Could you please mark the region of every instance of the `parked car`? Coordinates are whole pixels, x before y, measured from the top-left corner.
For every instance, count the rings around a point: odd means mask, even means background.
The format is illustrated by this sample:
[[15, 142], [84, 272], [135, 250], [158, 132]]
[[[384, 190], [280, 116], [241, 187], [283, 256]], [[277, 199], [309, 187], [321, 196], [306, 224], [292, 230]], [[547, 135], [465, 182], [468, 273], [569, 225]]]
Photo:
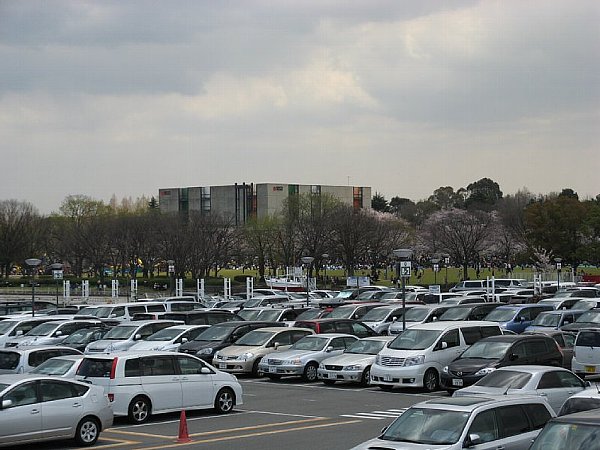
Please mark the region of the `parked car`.
[[213, 360], [215, 352], [234, 344], [239, 339], [249, 332], [258, 328], [275, 327], [284, 327], [286, 324], [279, 322], [257, 321], [231, 321], [214, 325], [198, 334], [192, 339], [181, 345], [178, 352], [193, 354], [209, 363]]
[[191, 340], [210, 327], [210, 325], [174, 325], [160, 330], [149, 336], [145, 339], [134, 344], [129, 350], [132, 351], [143, 351], [147, 350], [158, 351], [178, 351], [181, 345], [186, 343]]
[[317, 375], [318, 379], [329, 385], [333, 384], [337, 381], [360, 383], [361, 385], [366, 386], [370, 384], [370, 369], [378, 352], [389, 342], [394, 338], [391, 336], [375, 336], [361, 339], [356, 341], [346, 348], [341, 355], [328, 357], [319, 364]]
[[82, 352], [84, 352], [88, 344], [102, 339], [110, 329], [108, 326], [99, 326], [95, 327], [92, 327], [80, 329], [72, 333], [64, 339], [57, 345], [64, 346], [76, 349]]
[[21, 376], [17, 375], [5, 376], [0, 381], [0, 446], [10, 446], [52, 440], [74, 439], [77, 444], [84, 446], [94, 445], [103, 430], [111, 426], [113, 422], [113, 413], [109, 406], [108, 400], [101, 388], [71, 380], [57, 379], [52, 377], [33, 375]]
[[428, 292], [428, 293], [424, 295], [422, 299], [424, 303], [429, 304], [436, 304], [440, 303], [446, 299], [455, 298], [461, 295], [460, 293], [447, 292], [439, 293], [432, 293]]
[[456, 285], [449, 289], [449, 292], [462, 292], [472, 290], [481, 290], [485, 289], [486, 285], [486, 280], [467, 280], [457, 283]]
[[65, 355], [78, 355], [82, 353], [78, 351], [67, 347], [47, 346], [42, 347], [29, 347], [24, 349], [12, 348], [0, 350], [0, 374], [12, 374], [25, 373], [30, 371], [48, 359], [53, 357]]
[[339, 306], [335, 308], [325, 316], [325, 318], [336, 319], [351, 319], [358, 320], [360, 319], [371, 310], [378, 307], [381, 307], [385, 303], [378, 302], [374, 303], [370, 302], [371, 303], [356, 303], [344, 305]]
[[447, 309], [438, 319], [440, 321], [453, 321], [476, 320], [484, 320], [488, 313], [489, 313], [502, 304], [501, 303], [483, 302], [484, 303], [462, 304], [453, 306]]
[[96, 327], [103, 324], [97, 320], [58, 320], [43, 323], [38, 325], [26, 334], [9, 340], [5, 344], [5, 348], [16, 347], [22, 348], [34, 346], [49, 345], [55, 345], [59, 343], [72, 333], [80, 329], [85, 328]]
[[[550, 305], [556, 310], [569, 310], [573, 308], [573, 307], [580, 299], [576, 298], [561, 297], [557, 298], [548, 298], [540, 300], [537, 304], [543, 304]], [[588, 307], [584, 309], [589, 309]]]
[[74, 378], [78, 367], [85, 355], [81, 354], [79, 355], [70, 355], [58, 356], [48, 359], [30, 371], [29, 372], [30, 374], [47, 375], [69, 378]]
[[474, 304], [482, 303], [486, 301], [484, 297], [477, 295], [478, 296], [460, 295], [461, 296], [447, 298], [443, 299], [440, 303], [440, 305], [449, 306], [455, 305]]
[[555, 415], [546, 401], [539, 397], [456, 398], [452, 397], [429, 400], [413, 405], [383, 430], [380, 436], [355, 447], [351, 450], [427, 450], [431, 449], [460, 450], [471, 448], [484, 450], [499, 449], [526, 450], [547, 422]]
[[596, 327], [600, 328], [600, 309], [591, 309], [586, 311], [582, 314], [573, 323], [561, 326], [561, 330], [575, 332], [575, 333], [582, 329], [587, 328], [592, 328]]
[[348, 347], [358, 339], [356, 336], [346, 334], [330, 333], [317, 334], [319, 335], [306, 336], [295, 343], [287, 350], [273, 353], [269, 353], [262, 358], [258, 367], [259, 371], [265, 374], [272, 379], [278, 379], [284, 376], [300, 376], [306, 381], [316, 381], [319, 363], [326, 358], [341, 354]]
[[571, 364], [576, 334], [572, 332], [557, 330], [537, 330], [535, 331], [527, 331], [522, 334], [525, 335], [529, 334], [538, 335], [545, 335], [554, 339], [558, 345], [563, 357], [562, 367], [569, 369], [571, 369]]
[[534, 320], [524, 331], [548, 330], [551, 329], [559, 330], [563, 326], [573, 323], [585, 312], [580, 310], [555, 310], [553, 311], [546, 311], [539, 314]]
[[59, 320], [50, 316], [43, 316], [41, 317], [12, 317], [0, 321], [0, 348], [5, 347], [5, 342], [24, 335], [30, 331], [35, 327], [46, 322]]
[[587, 411], [557, 417], [548, 422], [542, 431], [537, 437], [531, 446], [529, 450], [563, 450], [567, 449], [598, 450], [598, 431], [600, 428], [600, 417], [597, 410]]
[[244, 319], [234, 313], [224, 310], [207, 309], [203, 310], [199, 310], [165, 313], [162, 317], [166, 320], [170, 320], [179, 321], [187, 325], [212, 325], [229, 321], [238, 321]]
[[588, 310], [596, 308], [600, 308], [600, 300], [596, 299], [588, 298], [581, 298], [577, 297], [579, 298], [571, 298], [576, 300], [578, 301], [572, 305], [571, 309], [578, 310]]
[[473, 384], [488, 374], [501, 367], [516, 365], [540, 365], [563, 366], [563, 357], [555, 340], [550, 337], [542, 335], [503, 335], [488, 337], [480, 340], [467, 349], [456, 359], [443, 368], [440, 379], [442, 387], [450, 392]]
[[325, 317], [327, 318], [320, 319], [297, 321], [295, 323], [295, 327], [308, 328], [318, 334], [325, 333], [339, 333], [355, 335], [359, 338], [371, 336], [377, 336], [376, 332], [362, 322], [350, 319], [333, 319]]
[[397, 320], [389, 325], [388, 332], [389, 335], [396, 335], [402, 332], [404, 324], [408, 328], [421, 323], [428, 323], [438, 321], [440, 316], [450, 308], [450, 305], [443, 305], [427, 305], [413, 306], [408, 308], [404, 316], [404, 320], [402, 320], [402, 316]]
[[573, 372], [583, 378], [588, 375], [600, 374], [600, 328], [590, 328], [588, 329], [581, 329], [577, 335], [573, 350], [573, 355], [571, 368]]
[[296, 326], [295, 323], [299, 321], [317, 319], [322, 318], [327, 315], [329, 311], [323, 308], [309, 308], [298, 315], [295, 322], [292, 326]]
[[264, 295], [252, 297], [250, 300], [248, 300], [243, 304], [244, 308], [253, 308], [273, 305], [274, 304], [286, 303], [290, 301], [289, 297], [280, 293], [276, 295]]
[[397, 305], [386, 305], [377, 307], [370, 310], [362, 317], [361, 321], [369, 327], [379, 334], [386, 334], [389, 328], [397, 319], [401, 318], [404, 312], [409, 310]]
[[134, 314], [139, 313], [165, 312], [166, 309], [163, 303], [151, 302], [133, 302], [133, 303], [102, 305], [93, 311], [94, 316], [100, 319], [112, 319], [127, 322], [133, 319]]
[[258, 375], [260, 361], [263, 356], [275, 350], [284, 350], [288, 348], [297, 341], [309, 334], [314, 334], [314, 331], [305, 328], [289, 327], [271, 327], [255, 329], [249, 332], [236, 341], [235, 344], [218, 351], [214, 354], [213, 364], [221, 370], [237, 374], [244, 373]]
[[471, 396], [478, 395], [487, 396], [516, 395], [520, 396], [527, 395], [536, 395], [544, 397], [548, 402], [555, 412], [559, 411], [565, 401], [574, 394], [585, 389], [586, 385], [583, 381], [568, 369], [557, 367], [528, 365], [499, 368], [484, 377], [471, 386], [460, 389], [454, 392], [453, 396]]
[[523, 332], [541, 312], [554, 310], [551, 305], [526, 304], [528, 305], [503, 305], [498, 307], [489, 313], [485, 318], [486, 321], [490, 321], [497, 322], [501, 327], [517, 333]]
[[559, 412], [557, 416], [561, 416], [578, 412], [596, 409], [600, 409], [600, 391], [597, 384], [595, 386], [587, 388], [573, 395], [566, 400]]
[[125, 351], [129, 349], [139, 341], [143, 340], [160, 330], [168, 327], [180, 324], [178, 321], [166, 320], [152, 320], [150, 321], [140, 321], [123, 323], [113, 328], [107, 332], [101, 340], [95, 341], [87, 345], [84, 353], [88, 354], [99, 353], [105, 353]]
[[423, 323], [407, 329], [380, 351], [371, 369], [371, 383], [378, 386], [384, 390], [391, 390], [394, 386], [403, 387], [423, 387], [429, 391], [436, 391], [439, 386], [439, 375], [446, 366], [463, 352], [466, 348], [484, 337], [501, 334], [500, 327], [492, 322], [470, 321], [459, 322], [449, 321], [443, 322]]
[[572, 287], [567, 289], [561, 290], [555, 293], [554, 297], [576, 297], [583, 298], [581, 297], [590, 298], [595, 298], [600, 296], [599, 292], [596, 288], [590, 287]]
[[228, 413], [243, 402], [241, 385], [234, 376], [220, 371], [198, 358], [191, 355], [169, 352], [126, 352], [117, 356], [103, 354], [86, 356], [77, 370], [76, 379], [103, 387], [115, 416], [124, 416], [134, 423], [138, 424], [146, 422], [153, 414], [186, 410], [213, 408], [219, 413]]
[[298, 316], [304, 311], [308, 309], [306, 306], [299, 307], [296, 305], [288, 306], [283, 305], [275, 305], [269, 308], [261, 308], [258, 314], [253, 320], [268, 322], [281, 322], [291, 326], [296, 321]]

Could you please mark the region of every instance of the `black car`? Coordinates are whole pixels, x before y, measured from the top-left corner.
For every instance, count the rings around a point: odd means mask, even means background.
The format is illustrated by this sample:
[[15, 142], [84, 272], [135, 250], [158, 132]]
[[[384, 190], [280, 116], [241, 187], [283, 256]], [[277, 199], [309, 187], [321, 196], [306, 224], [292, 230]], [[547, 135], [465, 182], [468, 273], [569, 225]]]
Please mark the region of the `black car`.
[[72, 333], [63, 340], [59, 345], [76, 349], [83, 352], [89, 343], [102, 339], [106, 333], [110, 330], [110, 327], [102, 326], [101, 327], [83, 328]]
[[196, 311], [176, 312], [164, 313], [161, 318], [168, 320], [176, 320], [181, 321], [187, 325], [213, 325], [224, 322], [233, 321], [243, 321], [243, 318], [232, 312], [223, 310], [194, 310]]
[[439, 317], [438, 321], [451, 321], [474, 320], [484, 320], [488, 313], [492, 311], [503, 303], [498, 302], [482, 302], [480, 303], [455, 305], [449, 308]]
[[554, 338], [543, 335], [503, 335], [484, 338], [476, 342], [468, 348], [456, 359], [443, 369], [440, 379], [441, 386], [446, 390], [451, 391], [471, 385], [498, 368], [513, 365], [547, 365], [561, 367], [563, 362], [563, 357]]
[[280, 322], [258, 321], [230, 321], [214, 325], [202, 332], [191, 341], [182, 344], [179, 348], [179, 352], [191, 354], [211, 363], [215, 352], [233, 344], [236, 341], [247, 333], [255, 329], [269, 327], [285, 327], [286, 323]]
[[581, 328], [600, 327], [600, 309], [592, 309], [587, 311], [582, 314], [572, 323], [561, 327], [561, 330], [566, 331], [578, 332]]

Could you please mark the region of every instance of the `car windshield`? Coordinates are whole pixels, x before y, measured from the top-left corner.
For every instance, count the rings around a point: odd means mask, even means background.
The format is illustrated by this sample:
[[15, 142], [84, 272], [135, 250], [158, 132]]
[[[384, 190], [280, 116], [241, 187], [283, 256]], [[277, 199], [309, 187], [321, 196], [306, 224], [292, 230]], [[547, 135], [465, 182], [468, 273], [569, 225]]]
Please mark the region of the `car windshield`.
[[195, 341], [209, 341], [220, 342], [227, 338], [237, 326], [233, 326], [221, 325], [219, 326], [212, 326], [203, 331], [198, 335], [196, 336]]
[[0, 369], [12, 370], [16, 368], [20, 360], [21, 355], [17, 352], [13, 352], [7, 351], [9, 352], [0, 352]]
[[577, 346], [594, 348], [595, 347], [600, 347], [600, 332], [596, 331], [589, 331], [583, 330], [578, 333], [575, 344]]
[[380, 437], [383, 440], [412, 443], [427, 445], [448, 445], [456, 443], [460, 437], [469, 417], [469, 413], [436, 409], [414, 407], [407, 410], [390, 425]]
[[328, 314], [325, 316], [328, 318], [350, 318], [350, 317], [356, 308], [353, 306], [341, 306], [334, 309]]
[[559, 325], [560, 321], [560, 316], [557, 314], [553, 314], [541, 312], [535, 319], [532, 323], [533, 326], [548, 327], [555, 327]]
[[98, 312], [99, 307], [88, 307], [90, 306], [80, 309], [76, 314], [75, 312], [75, 316], [79, 316], [90, 315], [95, 316]]
[[244, 346], [260, 346], [266, 344], [275, 334], [271, 332], [254, 330], [246, 334], [236, 341], [235, 345]]
[[470, 308], [466, 307], [458, 307], [454, 308], [450, 308], [442, 314], [439, 318], [440, 321], [447, 321], [451, 320], [453, 321], [466, 320], [471, 310]]
[[510, 342], [478, 341], [463, 352], [459, 359], [471, 358], [484, 359], [491, 359], [496, 360], [502, 358], [511, 344]]
[[392, 292], [386, 292], [381, 298], [381, 300], [387, 300], [396, 299], [399, 294], [399, 293], [394, 291]]
[[550, 422], [543, 429], [530, 448], [530, 450], [553, 450], [576, 449], [598, 449], [598, 443], [600, 440], [600, 428], [596, 425], [587, 425], [570, 423]]
[[441, 330], [430, 330], [408, 329], [399, 334], [390, 344], [389, 349], [408, 350], [422, 350], [431, 346], [441, 334]]
[[77, 344], [84, 343], [89, 336], [97, 331], [96, 329], [81, 329], [74, 332], [65, 338], [61, 343], [68, 344]]
[[257, 318], [258, 320], [271, 321], [277, 321], [281, 312], [282, 311], [276, 310], [264, 310], [262, 311], [261, 311]]
[[66, 360], [58, 358], [52, 358], [47, 360], [34, 369], [30, 371], [30, 373], [37, 374], [52, 375], [61, 376], [68, 372], [71, 367], [77, 362], [73, 360]]
[[6, 389], [9, 385], [9, 384], [0, 383], [0, 392], [1, 392]]
[[11, 330], [14, 325], [18, 323], [17, 321], [0, 321], [0, 335], [4, 335], [5, 334], [10, 330]]
[[220, 308], [227, 309], [234, 309], [240, 307], [241, 304], [243, 304], [243, 302], [237, 301], [233, 302], [227, 302], [221, 305], [220, 304]]
[[299, 315], [298, 315], [296, 319], [297, 321], [302, 320], [309, 320], [319, 318], [319, 317], [322, 312], [322, 310], [318, 309], [310, 309], [303, 312]]
[[134, 325], [130, 326], [118, 326], [111, 329], [102, 339], [109, 340], [123, 340], [127, 339], [132, 336], [134, 332], [139, 328]]
[[587, 398], [583, 397], [571, 397], [564, 403], [559, 412], [558, 415], [559, 416], [600, 408], [600, 398], [596, 398], [590, 397]]
[[262, 300], [263, 299], [256, 299], [252, 300], [252, 299], [247, 301], [243, 304], [244, 308], [251, 308], [261, 306]]
[[351, 290], [345, 290], [341, 291], [337, 294], [336, 298], [347, 298], [351, 297], [354, 293], [355, 290], [353, 289]]
[[323, 350], [329, 341], [329, 338], [317, 337], [304, 337], [291, 346], [289, 350], [303, 350], [318, 351]]
[[600, 311], [588, 311], [584, 313], [575, 321], [578, 323], [600, 323]]
[[531, 378], [532, 374], [528, 373], [511, 370], [497, 370], [487, 375], [474, 384], [477, 386], [495, 388], [504, 388], [519, 389], [524, 387]]
[[496, 308], [487, 315], [484, 320], [488, 321], [501, 322], [506, 322], [511, 321], [516, 314], [517, 311], [513, 309]]
[[186, 330], [179, 328], [164, 328], [153, 334], [146, 339], [148, 341], [160, 341], [165, 342], [170, 341], [174, 339]]
[[55, 322], [47, 322], [36, 326], [27, 333], [25, 334], [28, 336], [46, 336], [51, 334], [58, 326]]
[[260, 310], [254, 310], [244, 309], [240, 311], [237, 314], [245, 320], [248, 321], [255, 320], [261, 312]]
[[385, 320], [390, 313], [390, 309], [384, 308], [374, 308], [369, 311], [360, 319], [364, 322], [377, 322]]
[[427, 316], [432, 309], [426, 308], [409, 308], [405, 314], [405, 322], [422, 322]]
[[387, 341], [373, 340], [357, 340], [346, 349], [343, 353], [350, 354], [364, 354], [375, 355], [383, 348]]
[[596, 303], [596, 301], [582, 300], [580, 300], [573, 304], [573, 305], [571, 309], [574, 310], [588, 310], [594, 307]]

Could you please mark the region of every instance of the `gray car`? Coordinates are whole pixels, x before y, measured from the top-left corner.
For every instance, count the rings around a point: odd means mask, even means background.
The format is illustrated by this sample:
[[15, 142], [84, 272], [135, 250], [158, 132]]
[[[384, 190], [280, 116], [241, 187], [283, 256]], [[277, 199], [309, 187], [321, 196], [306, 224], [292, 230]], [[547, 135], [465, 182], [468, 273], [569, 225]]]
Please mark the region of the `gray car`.
[[106, 396], [102, 387], [74, 381], [45, 376], [19, 375], [4, 375], [0, 381], [0, 447], [49, 440], [75, 439], [79, 445], [89, 446], [95, 444], [101, 431], [111, 426], [113, 422], [113, 414]]
[[181, 321], [165, 320], [150, 320], [144, 321], [125, 322], [113, 328], [104, 335], [103, 339], [88, 344], [85, 350], [84, 354], [105, 353], [109, 353], [128, 350], [136, 343], [147, 338], [161, 329], [181, 324]]
[[416, 404], [402, 414], [376, 438], [356, 446], [353, 450], [383, 449], [388, 450], [428, 450], [432, 449], [457, 450], [472, 448], [479, 450], [495, 450], [499, 449], [526, 450], [545, 424], [555, 415], [546, 401], [539, 397], [500, 397], [493, 398], [487, 397], [440, 398]]
[[386, 305], [377, 307], [376, 307], [368, 311], [361, 319], [361, 321], [379, 334], [387, 334], [389, 327], [397, 320], [402, 317], [404, 310], [403, 306], [393, 305]]
[[340, 354], [359, 338], [347, 334], [329, 333], [307, 336], [301, 339], [285, 351], [270, 353], [264, 356], [259, 365], [259, 371], [265, 374], [272, 379], [278, 379], [284, 376], [300, 376], [307, 381], [315, 381], [317, 378], [317, 374], [319, 363], [326, 358]]
[[24, 335], [16, 337], [7, 341], [4, 347], [17, 347], [22, 348], [27, 347], [47, 345], [54, 345], [58, 344], [68, 336], [74, 332], [80, 329], [101, 326], [102, 322], [98, 320], [66, 320], [64, 321], [51, 321], [39, 324]]

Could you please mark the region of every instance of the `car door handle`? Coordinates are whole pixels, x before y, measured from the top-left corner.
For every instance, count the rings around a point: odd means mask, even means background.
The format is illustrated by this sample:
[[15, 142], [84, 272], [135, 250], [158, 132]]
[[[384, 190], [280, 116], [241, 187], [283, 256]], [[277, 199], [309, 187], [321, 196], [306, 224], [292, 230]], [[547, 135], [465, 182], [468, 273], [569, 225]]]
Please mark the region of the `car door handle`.
[[31, 413], [32, 415], [36, 414], [39, 414], [40, 411], [37, 409], [33, 409], [32, 411], [31, 409]]
[[180, 378], [179, 377], [176, 377], [172, 378], [172, 381], [180, 381]]
[[542, 392], [543, 393], [538, 394], [543, 397], [547, 397], [547, 394]]
[[498, 448], [497, 446], [497, 450], [503, 450], [506, 448], [503, 446], [499, 446]]
[[188, 381], [189, 380], [188, 377], [182, 377], [181, 380], [184, 381]]
[[82, 405], [81, 403], [77, 402], [76, 402], [72, 405], [75, 409], [77, 407], [81, 407]]

